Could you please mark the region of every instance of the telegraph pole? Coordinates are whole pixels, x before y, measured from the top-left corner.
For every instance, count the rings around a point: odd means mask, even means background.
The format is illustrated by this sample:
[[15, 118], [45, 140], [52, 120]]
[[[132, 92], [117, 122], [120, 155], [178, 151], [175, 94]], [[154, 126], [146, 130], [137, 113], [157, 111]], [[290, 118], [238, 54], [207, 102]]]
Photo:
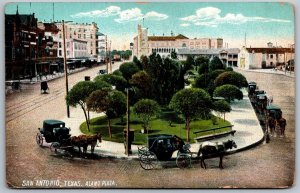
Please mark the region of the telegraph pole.
[[108, 74], [108, 57], [107, 50], [108, 52], [107, 47], [107, 36], [106, 34], [105, 39], [106, 47], [105, 45], [106, 52], [105, 50], [106, 60], [105, 58], [106, 64], [106, 70]]
[[110, 50], [109, 48], [110, 52], [109, 51], [110, 55], [109, 57], [110, 59], [110, 73], [112, 73], [112, 62], [111, 49], [111, 39], [110, 41]]
[[[65, 37], [65, 29], [64, 20], [62, 20], [63, 34], [63, 42], [64, 58], [64, 66], [65, 74], [66, 90], [66, 95], [68, 95], [68, 73], [67, 69], [68, 67], [67, 68], [66, 52]], [[70, 117], [70, 113], [69, 106], [67, 103], [67, 115], [69, 119]]]

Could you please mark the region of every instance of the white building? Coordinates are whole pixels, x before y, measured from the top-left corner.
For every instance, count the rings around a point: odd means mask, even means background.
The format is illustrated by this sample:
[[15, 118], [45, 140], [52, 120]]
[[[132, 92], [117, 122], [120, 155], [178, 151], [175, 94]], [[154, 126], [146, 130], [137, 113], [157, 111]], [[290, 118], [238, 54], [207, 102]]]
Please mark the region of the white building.
[[[91, 58], [95, 58], [97, 57], [96, 50], [97, 45], [96, 38], [96, 34], [98, 30], [97, 24], [93, 22], [92, 24], [87, 24], [81, 23], [83, 24], [73, 23], [65, 23], [65, 36], [66, 42], [69, 42], [69, 39], [85, 41], [86, 42], [86, 46], [87, 56], [85, 56]], [[60, 31], [53, 37], [57, 42], [63, 42], [63, 34], [62, 23], [56, 23], [57, 26]], [[60, 57], [59, 54], [58, 52], [58, 57]]]
[[191, 39], [181, 34], [175, 36], [172, 31], [170, 36], [158, 36], [152, 35], [154, 36], [148, 36], [148, 29], [144, 28], [140, 25], [138, 25], [138, 35], [134, 38], [133, 51], [133, 55], [139, 58], [143, 55], [148, 56], [152, 54], [152, 53], [156, 53], [160, 54], [163, 58], [166, 57], [170, 57], [173, 51], [177, 53], [179, 49], [188, 49], [192, 50], [205, 49], [219, 49], [223, 47], [223, 39], [221, 38], [214, 39], [208, 38], [198, 38]]
[[[87, 41], [80, 40], [76, 39], [67, 39], [66, 42], [66, 57], [69, 58], [84, 58], [89, 56], [88, 52], [87, 51]], [[62, 58], [64, 57], [64, 53], [63, 46], [62, 42], [58, 42], [58, 57]]]
[[201, 56], [205, 56], [211, 59], [214, 57], [219, 57], [222, 61], [228, 67], [233, 66], [237, 66], [238, 60], [238, 53], [241, 51], [237, 48], [232, 48], [212, 49], [194, 49], [180, 48], [182, 49], [178, 49], [178, 51], [177, 55], [179, 60], [186, 60], [188, 56], [192, 56], [194, 57]]
[[243, 47], [240, 52], [238, 56], [238, 67], [246, 69], [268, 68], [274, 68], [278, 66], [284, 65], [291, 60], [293, 60], [295, 56], [294, 55], [294, 48], [269, 47], [271, 46], [268, 43], [268, 47], [264, 48], [249, 48]]
[[97, 61], [100, 62], [105, 62], [105, 58], [108, 56], [106, 56], [107, 48], [107, 39], [106, 35], [102, 34], [104, 33], [97, 32], [96, 34], [97, 42], [97, 51], [96, 49], [97, 57]]

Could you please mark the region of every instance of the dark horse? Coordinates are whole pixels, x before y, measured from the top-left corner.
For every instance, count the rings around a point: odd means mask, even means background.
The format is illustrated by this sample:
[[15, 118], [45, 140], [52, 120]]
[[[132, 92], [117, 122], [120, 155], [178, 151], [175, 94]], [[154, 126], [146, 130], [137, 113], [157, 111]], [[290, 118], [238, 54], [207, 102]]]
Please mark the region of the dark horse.
[[219, 168], [222, 169], [223, 169], [222, 159], [228, 149], [236, 148], [237, 147], [236, 143], [232, 140], [229, 140], [225, 142], [212, 142], [206, 141], [208, 142], [203, 142], [200, 146], [198, 153], [198, 157], [200, 158], [201, 163], [201, 167], [206, 169], [206, 165], [204, 161], [205, 159], [215, 157], [220, 157]]

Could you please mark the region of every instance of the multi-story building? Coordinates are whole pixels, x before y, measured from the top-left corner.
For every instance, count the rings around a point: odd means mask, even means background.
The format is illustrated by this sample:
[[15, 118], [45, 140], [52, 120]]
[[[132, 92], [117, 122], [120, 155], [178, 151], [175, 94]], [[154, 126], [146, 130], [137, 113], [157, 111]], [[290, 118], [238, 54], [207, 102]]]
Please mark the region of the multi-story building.
[[[69, 23], [65, 23], [65, 35], [66, 43], [69, 39], [85, 41], [86, 42], [87, 56], [85, 57], [96, 58], [97, 58], [97, 38], [96, 34], [98, 30], [97, 24], [93, 22], [92, 24], [85, 24]], [[62, 23], [58, 23], [56, 24], [60, 31], [54, 38], [56, 41], [62, 43], [63, 41], [63, 36]], [[58, 54], [58, 58], [62, 56]]]
[[178, 49], [178, 51], [177, 56], [179, 60], [186, 60], [187, 58], [187, 56], [191, 56], [195, 57], [200, 56], [205, 56], [209, 58], [218, 57], [222, 60], [223, 63], [226, 64], [227, 67], [232, 66], [237, 66], [238, 58], [238, 54], [240, 50], [237, 48], [232, 48], [212, 49], [192, 49], [180, 48], [182, 49]]
[[5, 14], [5, 47], [6, 79], [16, 79], [29, 78], [41, 73], [50, 73], [50, 67], [49, 63], [55, 60], [57, 56], [56, 56], [54, 43], [52, 38], [49, 38], [49, 33], [54, 34], [58, 32], [58, 29], [53, 25], [44, 25], [38, 24], [38, 20], [33, 12], [33, 14], [20, 15], [17, 9], [16, 14]]
[[238, 67], [247, 69], [266, 68], [273, 68], [287, 64], [289, 61], [294, 60], [294, 49], [293, 47], [289, 48], [275, 47], [269, 45], [268, 43], [268, 47], [262, 48], [249, 48], [243, 47], [240, 52], [238, 56]]
[[219, 38], [215, 39], [207, 38], [200, 38], [190, 39], [182, 34], [176, 35], [171, 31], [171, 36], [148, 36], [148, 29], [142, 28], [142, 26], [138, 24], [138, 35], [134, 38], [133, 51], [133, 55], [139, 58], [143, 55], [150, 55], [155, 52], [159, 54], [163, 57], [170, 57], [171, 52], [178, 52], [179, 49], [197, 50], [200, 49], [218, 49], [222, 48], [223, 43], [223, 39]]
[[108, 56], [106, 56], [107, 50], [107, 36], [102, 33], [98, 32], [96, 33], [97, 45], [96, 43], [97, 49], [96, 51], [97, 55], [97, 61], [100, 62], [105, 62], [105, 58]]

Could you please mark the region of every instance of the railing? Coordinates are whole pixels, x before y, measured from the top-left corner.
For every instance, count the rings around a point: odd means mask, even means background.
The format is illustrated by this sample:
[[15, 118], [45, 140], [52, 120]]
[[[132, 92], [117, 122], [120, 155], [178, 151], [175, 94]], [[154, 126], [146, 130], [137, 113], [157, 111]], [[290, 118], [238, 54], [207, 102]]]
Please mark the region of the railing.
[[201, 133], [209, 131], [213, 131], [213, 135], [216, 135], [216, 130], [217, 130], [229, 127], [231, 128], [235, 125], [229, 125], [227, 126], [219, 127], [207, 129], [199, 131], [192, 132], [195, 134]]

